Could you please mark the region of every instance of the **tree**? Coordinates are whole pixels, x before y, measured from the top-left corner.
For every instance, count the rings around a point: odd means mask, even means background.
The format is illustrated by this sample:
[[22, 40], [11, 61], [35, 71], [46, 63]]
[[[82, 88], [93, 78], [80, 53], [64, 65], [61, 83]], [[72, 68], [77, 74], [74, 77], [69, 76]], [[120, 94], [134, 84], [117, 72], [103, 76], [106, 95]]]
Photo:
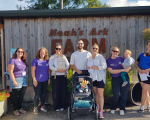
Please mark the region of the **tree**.
[[[27, 9], [60, 9], [61, 7], [61, 0], [26, 0], [24, 1], [30, 5], [26, 6], [28, 7], [25, 7], [17, 5], [16, 6], [18, 10]], [[63, 0], [64, 9], [68, 9], [83, 8], [91, 8], [106, 7], [110, 7], [106, 4], [103, 5], [101, 1], [97, 0]], [[23, 1], [25, 0], [18, 0], [19, 1]]]

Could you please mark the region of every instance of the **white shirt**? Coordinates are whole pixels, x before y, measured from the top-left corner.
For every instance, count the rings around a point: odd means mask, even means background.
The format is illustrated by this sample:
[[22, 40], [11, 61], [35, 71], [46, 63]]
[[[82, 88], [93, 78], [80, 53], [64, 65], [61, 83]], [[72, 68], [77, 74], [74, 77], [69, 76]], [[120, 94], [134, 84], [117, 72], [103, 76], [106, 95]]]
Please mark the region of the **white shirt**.
[[88, 62], [93, 62], [94, 67], [95, 66], [98, 66], [99, 69], [92, 69], [94, 70], [90, 72], [91, 78], [92, 76], [93, 81], [97, 80], [98, 81], [102, 81], [102, 79], [105, 85], [106, 79], [106, 72], [107, 64], [105, 59], [101, 54], [97, 54], [93, 60], [92, 55], [90, 57], [89, 55]]
[[[78, 70], [87, 70], [87, 61], [88, 57], [92, 54], [88, 51], [84, 50], [82, 52], [74, 51], [76, 52], [72, 53], [71, 57], [70, 64], [75, 66]], [[75, 71], [72, 72], [75, 73]]]
[[[65, 72], [56, 72], [58, 67], [57, 66], [55, 61], [57, 61], [57, 57], [56, 59], [55, 55], [56, 54], [52, 55], [49, 59], [49, 68], [52, 70], [51, 75], [51, 76], [55, 76], [55, 71], [56, 73], [56, 75], [65, 75]], [[69, 68], [69, 63], [65, 55], [64, 58], [67, 71]]]

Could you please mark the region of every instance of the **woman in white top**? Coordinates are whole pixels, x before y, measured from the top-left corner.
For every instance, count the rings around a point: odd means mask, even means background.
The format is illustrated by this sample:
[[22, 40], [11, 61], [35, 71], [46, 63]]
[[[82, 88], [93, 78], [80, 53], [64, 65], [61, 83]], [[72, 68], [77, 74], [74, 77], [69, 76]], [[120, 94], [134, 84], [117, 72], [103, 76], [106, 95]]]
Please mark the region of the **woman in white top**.
[[[63, 55], [62, 54], [62, 47], [59, 43], [58, 45], [56, 45], [55, 51], [56, 53], [50, 57], [49, 62], [49, 68], [53, 71], [51, 72], [52, 80], [52, 92], [54, 105], [54, 109], [58, 112], [59, 111], [63, 111], [65, 107], [66, 95], [67, 81], [66, 77], [66, 73], [69, 68], [69, 63], [66, 57]], [[62, 58], [60, 59], [57, 57], [61, 56], [62, 55], [62, 56]], [[60, 60], [62, 61], [58, 61], [58, 59]]]
[[91, 47], [92, 55], [88, 58], [87, 67], [88, 65], [87, 70], [89, 71], [91, 76], [93, 80], [93, 89], [95, 96], [96, 103], [98, 108], [98, 112], [100, 113], [100, 118], [104, 118], [103, 113], [104, 97], [103, 95], [105, 82], [106, 80], [106, 70], [107, 66], [105, 58], [100, 54], [98, 53], [99, 49], [99, 47], [96, 43]]

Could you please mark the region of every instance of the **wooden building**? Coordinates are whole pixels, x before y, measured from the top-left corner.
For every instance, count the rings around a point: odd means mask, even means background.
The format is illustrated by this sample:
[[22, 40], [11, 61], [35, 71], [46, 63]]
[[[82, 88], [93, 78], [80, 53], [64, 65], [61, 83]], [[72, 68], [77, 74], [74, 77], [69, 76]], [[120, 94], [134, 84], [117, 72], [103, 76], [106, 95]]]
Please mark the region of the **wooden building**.
[[[77, 40], [82, 39], [85, 43], [85, 49], [90, 50], [91, 45], [95, 42], [99, 44], [100, 48], [100, 52], [104, 55], [106, 59], [111, 56], [110, 50], [112, 46], [118, 46], [121, 51], [120, 55], [123, 56], [124, 50], [128, 49], [132, 51], [132, 57], [136, 60], [141, 52], [144, 52], [146, 44], [144, 41], [142, 32], [144, 28], [150, 28], [150, 6], [144, 6], [142, 7], [128, 7], [106, 8], [79, 9], [47, 10], [36, 10], [4, 11], [0, 11], [0, 22], [1, 36], [1, 40], [2, 72], [8, 71], [7, 69], [8, 63], [10, 59], [10, 49], [13, 48], [22, 47], [25, 51], [27, 57], [27, 61], [29, 65], [27, 69], [28, 81], [28, 85], [32, 85], [31, 71], [30, 66], [31, 68], [31, 63], [34, 58], [37, 51], [40, 47], [44, 47], [48, 49], [49, 55], [54, 54], [55, 44], [60, 43], [63, 45], [63, 51], [65, 55], [69, 58], [71, 53], [77, 50], [76, 45]], [[2, 74], [3, 87], [8, 86], [4, 79], [5, 79]]]

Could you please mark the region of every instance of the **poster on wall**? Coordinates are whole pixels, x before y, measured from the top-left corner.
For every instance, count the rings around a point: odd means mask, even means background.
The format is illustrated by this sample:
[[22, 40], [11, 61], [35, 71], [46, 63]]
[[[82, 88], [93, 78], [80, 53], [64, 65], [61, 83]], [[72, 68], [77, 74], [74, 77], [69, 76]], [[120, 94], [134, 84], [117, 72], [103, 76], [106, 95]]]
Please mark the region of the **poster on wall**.
[[12, 56], [15, 52], [17, 48], [10, 48], [10, 58], [12, 58]]

